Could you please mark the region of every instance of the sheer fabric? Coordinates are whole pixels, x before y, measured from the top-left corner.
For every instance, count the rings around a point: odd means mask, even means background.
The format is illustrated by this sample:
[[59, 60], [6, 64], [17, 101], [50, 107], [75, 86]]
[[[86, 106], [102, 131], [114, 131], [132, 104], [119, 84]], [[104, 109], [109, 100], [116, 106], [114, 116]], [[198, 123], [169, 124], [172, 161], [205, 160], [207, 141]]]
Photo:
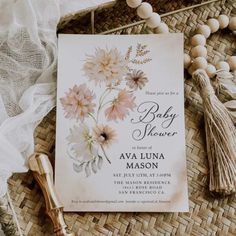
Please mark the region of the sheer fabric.
[[34, 151], [33, 133], [36, 126], [41, 120], [55, 105], [55, 92], [56, 88], [55, 79], [57, 52], [57, 46], [56, 29], [60, 16], [58, 0], [1, 0], [0, 3], [0, 145], [0, 196], [5, 195], [7, 188], [7, 180], [14, 172], [24, 172], [28, 170], [27, 159]]

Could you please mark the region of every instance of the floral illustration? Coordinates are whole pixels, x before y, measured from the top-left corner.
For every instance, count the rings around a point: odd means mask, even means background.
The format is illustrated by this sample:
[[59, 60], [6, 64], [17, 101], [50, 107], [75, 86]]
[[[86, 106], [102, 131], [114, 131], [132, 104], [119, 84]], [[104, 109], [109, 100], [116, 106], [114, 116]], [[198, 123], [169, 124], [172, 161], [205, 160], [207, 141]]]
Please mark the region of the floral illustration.
[[148, 80], [143, 71], [139, 70], [134, 70], [131, 72], [129, 72], [125, 78], [127, 82], [126, 83], [126, 84], [130, 89], [139, 90], [137, 89], [142, 89], [148, 81]]
[[119, 119], [122, 120], [129, 114], [129, 110], [133, 110], [133, 109], [136, 105], [134, 101], [135, 101], [135, 98], [132, 93], [129, 93], [125, 90], [121, 90], [118, 94], [118, 96], [113, 99], [111, 103], [111, 106], [109, 107], [105, 110], [105, 114], [107, 118], [108, 121], [112, 120], [116, 120], [115, 121]]
[[115, 85], [119, 84], [122, 79], [122, 77], [126, 74], [128, 66], [128, 62], [122, 54], [116, 48], [111, 50], [98, 48], [95, 52], [95, 55], [89, 56], [88, 56], [83, 68], [84, 71], [86, 76], [97, 84], [105, 83], [108, 86]]
[[113, 143], [116, 138], [116, 133], [112, 128], [107, 125], [98, 125], [93, 129], [94, 135], [94, 137], [96, 142], [104, 147], [108, 147]]
[[93, 139], [91, 134], [90, 133], [89, 129], [86, 124], [82, 124], [82, 122], [78, 128], [78, 126], [74, 126], [74, 127], [70, 129], [70, 133], [68, 137], [67, 138], [69, 144], [71, 144], [69, 149], [80, 162], [84, 162], [92, 160], [97, 154], [97, 150], [95, 148]]
[[[67, 138], [68, 146], [68, 156], [72, 158], [74, 171], [79, 173], [84, 171], [87, 177], [101, 169], [105, 159], [110, 165], [112, 161], [106, 152], [118, 139], [116, 130], [112, 128], [110, 122], [119, 122], [125, 120], [136, 107], [135, 99], [136, 101], [135, 92], [138, 90], [142, 90], [148, 82], [148, 78], [142, 70], [132, 68], [132, 66], [141, 66], [151, 61], [151, 58], [147, 57], [150, 51], [147, 49], [147, 45], [137, 44], [135, 51], [131, 45], [124, 56], [117, 48], [109, 49], [96, 48], [94, 55], [88, 55], [82, 68], [87, 79], [92, 82], [96, 86], [100, 86], [101, 94], [96, 98], [95, 94], [88, 88], [86, 84], [75, 85], [66, 92], [64, 97], [60, 98], [60, 101], [65, 114], [65, 118], [74, 120], [79, 125], [74, 125], [70, 130]], [[93, 125], [87, 125], [89, 118]], [[99, 121], [103, 115], [103, 122]]]
[[79, 85], [81, 86], [74, 85], [74, 87], [69, 89], [69, 92], [67, 92], [65, 97], [61, 98], [60, 100], [65, 112], [65, 117], [70, 119], [74, 119], [83, 121], [85, 117], [87, 117], [89, 114], [94, 112], [94, 107], [96, 106], [92, 101], [94, 100], [95, 96], [86, 86], [85, 84]]

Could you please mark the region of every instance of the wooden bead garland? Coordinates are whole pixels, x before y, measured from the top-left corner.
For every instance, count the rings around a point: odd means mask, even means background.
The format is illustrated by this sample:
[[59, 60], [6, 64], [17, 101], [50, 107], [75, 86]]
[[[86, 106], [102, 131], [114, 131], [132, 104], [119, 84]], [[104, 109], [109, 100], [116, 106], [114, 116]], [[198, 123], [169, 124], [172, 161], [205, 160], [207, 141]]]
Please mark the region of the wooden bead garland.
[[[236, 16], [230, 19], [224, 15], [219, 15], [218, 20], [212, 18], [207, 21], [207, 25], [202, 25], [197, 28], [197, 34], [191, 38], [191, 44], [193, 47], [191, 50], [191, 55], [193, 60], [189, 63], [189, 57], [184, 56], [184, 60], [185, 68], [187, 68], [189, 74], [192, 75], [194, 81], [199, 89], [203, 102], [204, 117], [206, 134], [208, 162], [209, 160], [210, 178], [209, 189], [213, 192], [219, 193], [223, 195], [228, 195], [236, 192], [236, 129], [233, 124], [232, 118], [227, 109], [217, 98], [211, 85], [209, 79], [214, 78], [218, 69], [226, 72], [233, 71], [236, 75], [236, 56], [232, 56], [226, 61], [219, 61], [216, 65], [208, 64], [206, 60], [203, 56], [205, 56], [205, 50], [203, 49], [205, 44], [203, 37], [208, 38], [210, 34], [215, 32], [219, 29], [223, 29], [227, 27], [232, 30], [236, 30]], [[203, 36], [198, 36], [200, 32]], [[194, 58], [197, 56], [202, 56], [200, 57]], [[226, 165], [222, 163], [228, 163]]]
[[[197, 30], [197, 35], [202, 32], [202, 37], [196, 35], [192, 37], [191, 42], [192, 46], [191, 53], [193, 59], [189, 64], [189, 57], [185, 56], [184, 60], [188, 73], [192, 75], [193, 79], [199, 90], [203, 101], [203, 105], [205, 126], [207, 146], [207, 151], [210, 173], [210, 180], [209, 187], [210, 191], [224, 195], [228, 195], [236, 192], [236, 129], [234, 126], [232, 118], [226, 107], [218, 100], [208, 79], [215, 77], [217, 70], [222, 70], [228, 72], [233, 70], [236, 75], [236, 56], [232, 56], [226, 61], [219, 61], [215, 66], [207, 63], [206, 59], [204, 58], [205, 54], [204, 48], [205, 42], [199, 38], [208, 38], [210, 34], [215, 32], [219, 29], [223, 29], [227, 27], [232, 30], [236, 30], [236, 17], [229, 19], [226, 15], [221, 15], [216, 19], [209, 19], [206, 25], [199, 26]], [[202, 56], [200, 57], [194, 58], [197, 56]], [[226, 165], [222, 163], [228, 163]]]
[[[185, 56], [184, 61], [189, 74], [191, 74], [195, 83], [199, 89], [203, 101], [203, 105], [205, 126], [207, 146], [207, 151], [210, 173], [210, 180], [209, 187], [210, 191], [222, 194], [223, 195], [228, 195], [236, 192], [236, 129], [233, 123], [232, 117], [227, 109], [218, 99], [215, 95], [214, 91], [208, 79], [214, 78], [218, 69], [226, 72], [233, 71], [236, 75], [236, 56], [232, 56], [226, 61], [219, 61], [215, 66], [207, 63], [206, 59], [203, 57], [205, 52], [203, 48], [205, 44], [204, 40], [199, 40], [204, 37], [209, 38], [210, 34], [215, 32], [219, 29], [223, 29], [227, 27], [231, 30], [236, 30], [236, 17], [229, 18], [225, 15], [221, 15], [216, 19], [209, 19], [206, 25], [199, 26], [197, 29], [198, 34], [192, 37], [191, 42], [192, 46], [191, 53], [193, 59], [189, 64], [189, 57]], [[202, 34], [202, 37], [197, 35]], [[194, 56], [202, 56], [195, 58], [196, 57]]]
[[145, 20], [146, 21], [146, 25], [150, 28], [153, 29], [154, 33], [159, 33], [157, 34], [164, 33], [168, 33], [169, 31], [169, 29], [167, 25], [163, 22], [161, 22], [161, 18], [159, 14], [158, 13], [154, 13], [152, 7], [149, 3], [145, 2], [142, 2], [142, 0], [126, 0], [127, 5], [132, 8], [137, 8], [137, 14], [140, 18]]
[[[204, 60], [202, 59], [195, 60], [194, 58], [199, 57], [207, 57], [206, 53], [207, 51], [205, 47], [204, 46], [206, 43], [203, 38], [207, 39], [210, 35], [212, 33], [216, 32], [217, 30], [226, 28], [227, 26], [230, 27], [230, 22], [231, 24], [231, 29], [234, 29], [234, 25], [236, 22], [236, 17], [233, 17], [229, 19], [229, 17], [225, 15], [220, 15], [217, 19], [213, 18], [212, 18], [207, 21], [207, 25], [202, 25], [198, 26], [196, 31], [197, 33], [191, 38], [190, 42], [193, 47], [191, 50], [191, 63], [186, 64], [185, 68], [188, 69], [189, 74], [193, 75], [192, 74], [195, 70], [200, 69], [205, 69], [206, 72], [209, 77], [209, 78], [213, 78], [215, 75], [217, 70], [223, 70], [228, 72], [231, 71], [236, 71], [236, 56], [233, 56], [229, 58], [227, 62], [221, 61], [220, 61], [214, 66], [210, 64], [206, 65]], [[187, 68], [192, 67], [189, 69]], [[187, 67], [188, 64], [189, 67]], [[184, 59], [185, 61], [185, 56]]]

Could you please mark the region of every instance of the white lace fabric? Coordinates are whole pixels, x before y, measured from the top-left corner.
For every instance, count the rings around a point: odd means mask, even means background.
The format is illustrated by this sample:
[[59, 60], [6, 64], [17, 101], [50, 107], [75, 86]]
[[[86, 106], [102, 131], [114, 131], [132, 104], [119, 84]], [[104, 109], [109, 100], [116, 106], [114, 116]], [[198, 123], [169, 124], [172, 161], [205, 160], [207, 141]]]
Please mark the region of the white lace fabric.
[[7, 179], [14, 173], [28, 171], [27, 160], [34, 150], [34, 146], [33, 133], [36, 126], [42, 119], [55, 105], [55, 93], [56, 88], [55, 79], [57, 52], [57, 47], [56, 28], [60, 17], [58, 0], [1, 0], [0, 5], [0, 197], [6, 194], [7, 188]]

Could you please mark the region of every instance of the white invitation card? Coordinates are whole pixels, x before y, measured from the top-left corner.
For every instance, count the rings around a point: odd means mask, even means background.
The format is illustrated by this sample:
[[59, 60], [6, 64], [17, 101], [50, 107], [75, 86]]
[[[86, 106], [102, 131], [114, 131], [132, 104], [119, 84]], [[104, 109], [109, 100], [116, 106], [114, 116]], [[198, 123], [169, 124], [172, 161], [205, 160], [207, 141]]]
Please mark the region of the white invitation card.
[[185, 143], [184, 106], [183, 57], [183, 34], [168, 34], [152, 35], [145, 35], [59, 35], [58, 81], [57, 102], [56, 161], [55, 186], [60, 199], [65, 207], [65, 211], [161, 212], [188, 212], [188, 200]]

